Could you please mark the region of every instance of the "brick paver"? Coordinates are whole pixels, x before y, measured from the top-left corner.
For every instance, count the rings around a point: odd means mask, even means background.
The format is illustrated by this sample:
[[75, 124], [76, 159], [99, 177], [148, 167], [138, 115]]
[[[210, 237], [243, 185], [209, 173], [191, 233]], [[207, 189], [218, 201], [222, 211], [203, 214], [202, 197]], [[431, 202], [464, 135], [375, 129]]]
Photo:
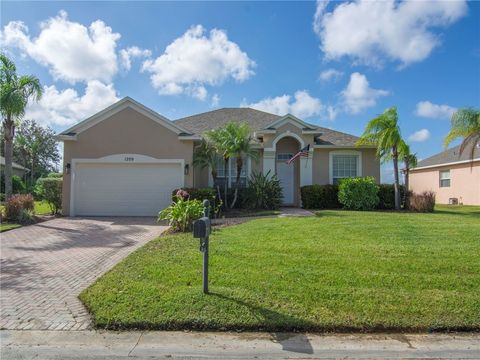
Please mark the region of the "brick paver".
[[91, 324], [90, 316], [78, 298], [79, 293], [132, 251], [161, 234], [168, 227], [156, 225], [154, 218], [58, 218], [31, 226], [27, 226], [0, 234], [1, 263], [0, 272], [0, 329], [71, 330], [83, 330], [89, 328]]

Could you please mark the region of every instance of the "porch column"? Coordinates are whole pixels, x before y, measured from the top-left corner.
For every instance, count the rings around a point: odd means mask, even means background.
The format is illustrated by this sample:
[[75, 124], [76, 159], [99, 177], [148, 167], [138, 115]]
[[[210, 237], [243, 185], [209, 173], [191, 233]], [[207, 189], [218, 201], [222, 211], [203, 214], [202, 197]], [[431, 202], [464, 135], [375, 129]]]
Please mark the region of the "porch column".
[[270, 170], [269, 176], [273, 176], [275, 173], [275, 169], [276, 153], [277, 152], [273, 151], [264, 150], [263, 153], [263, 174], [266, 175]]
[[308, 157], [300, 157], [300, 186], [311, 185], [312, 185], [313, 181], [313, 149], [311, 149], [310, 148]]

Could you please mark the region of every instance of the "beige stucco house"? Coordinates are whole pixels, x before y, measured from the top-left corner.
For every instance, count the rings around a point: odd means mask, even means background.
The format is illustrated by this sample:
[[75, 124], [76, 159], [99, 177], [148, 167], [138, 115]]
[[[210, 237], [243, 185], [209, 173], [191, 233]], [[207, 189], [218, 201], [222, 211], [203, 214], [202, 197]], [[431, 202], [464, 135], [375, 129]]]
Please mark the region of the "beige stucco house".
[[[64, 164], [63, 213], [72, 216], [148, 216], [155, 215], [170, 203], [172, 190], [182, 187], [207, 187], [213, 185], [209, 169], [199, 169], [192, 166], [193, 150], [200, 142], [205, 131], [223, 126], [231, 121], [247, 122], [252, 132], [252, 142], [259, 152], [259, 160], [245, 159], [246, 166], [241, 176], [244, 185], [251, 171], [276, 173], [282, 183], [285, 205], [300, 205], [300, 187], [304, 185], [336, 183], [341, 177], [358, 176], [373, 176], [380, 182], [380, 166], [373, 147], [356, 148], [354, 144], [358, 137], [309, 124], [289, 114], [280, 116], [248, 108], [224, 108], [172, 121], [137, 102], [127, 97], [58, 135], [59, 140], [64, 141]], [[231, 182], [235, 177], [234, 159], [225, 175], [222, 166], [217, 167], [220, 180]], [[310, 145], [309, 156], [301, 158], [290, 165], [285, 162], [306, 145]]]
[[474, 152], [473, 162], [470, 157], [472, 147], [466, 149], [461, 155], [459, 151], [459, 146], [446, 150], [419, 162], [416, 168], [411, 170], [410, 177], [410, 188], [413, 192], [420, 193], [426, 191], [433, 191], [436, 195], [436, 202], [440, 204], [451, 204], [480, 205], [480, 149], [476, 148]]

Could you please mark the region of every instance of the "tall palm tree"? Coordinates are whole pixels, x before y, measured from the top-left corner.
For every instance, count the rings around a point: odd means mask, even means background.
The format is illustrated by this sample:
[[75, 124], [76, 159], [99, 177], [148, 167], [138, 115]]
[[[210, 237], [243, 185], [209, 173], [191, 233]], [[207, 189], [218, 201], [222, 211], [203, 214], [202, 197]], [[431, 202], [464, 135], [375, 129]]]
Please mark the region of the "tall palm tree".
[[444, 140], [445, 149], [454, 140], [458, 138], [462, 138], [462, 142], [459, 151], [460, 156], [468, 146], [471, 146], [469, 156], [473, 163], [476, 147], [480, 145], [480, 110], [469, 107], [465, 108], [462, 108], [454, 112], [451, 119], [451, 129]]
[[395, 180], [394, 184], [395, 194], [395, 207], [398, 211], [400, 207], [399, 173], [398, 172], [399, 146], [401, 145], [402, 139], [398, 122], [398, 115], [396, 107], [390, 107], [384, 111], [384, 113], [369, 121], [364, 132], [356, 143], [357, 146], [366, 145], [376, 145], [376, 154], [382, 161], [391, 160], [393, 161], [394, 169], [394, 176]]
[[219, 199], [220, 201], [221, 199], [220, 189], [217, 182], [217, 153], [215, 148], [211, 142], [204, 140], [195, 148], [193, 156], [193, 166], [201, 168], [210, 168], [211, 174], [213, 180], [214, 186], [216, 186]]
[[39, 79], [32, 75], [18, 76], [16, 72], [16, 65], [6, 56], [0, 53], [0, 110], [3, 120], [3, 128], [5, 148], [5, 190], [6, 198], [10, 197], [12, 193], [12, 170], [13, 142], [15, 135], [15, 121], [21, 120], [25, 112], [26, 107], [30, 98], [38, 101], [41, 97], [43, 91]]
[[216, 128], [218, 129], [213, 129], [207, 132], [206, 135], [207, 139], [212, 143], [217, 153], [221, 155], [223, 159], [224, 163], [224, 198], [223, 202], [224, 202], [225, 209], [228, 209], [227, 190], [228, 192], [228, 165], [230, 157], [227, 145], [228, 145], [226, 140], [227, 136], [225, 128]]

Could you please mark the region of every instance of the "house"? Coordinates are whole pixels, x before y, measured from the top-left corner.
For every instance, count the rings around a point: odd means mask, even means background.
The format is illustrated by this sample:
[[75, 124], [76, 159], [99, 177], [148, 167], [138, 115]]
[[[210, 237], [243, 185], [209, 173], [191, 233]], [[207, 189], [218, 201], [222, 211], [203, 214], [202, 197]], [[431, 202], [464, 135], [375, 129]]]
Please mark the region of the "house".
[[480, 205], [480, 150], [477, 146], [474, 150], [473, 162], [470, 157], [472, 147], [467, 147], [461, 155], [459, 150], [460, 145], [432, 156], [419, 162], [416, 168], [410, 170], [410, 190], [416, 193], [420, 193], [426, 191], [432, 191], [436, 193], [436, 202], [442, 204], [451, 204]]
[[[14, 176], [18, 176], [22, 179], [25, 174], [25, 173], [29, 172], [29, 169], [26, 168], [18, 163], [12, 162], [12, 172]], [[2, 156], [0, 156], [0, 173], [4, 174], [5, 168], [5, 158]]]
[[[310, 124], [289, 114], [280, 116], [248, 108], [229, 108], [216, 110], [172, 121], [155, 112], [127, 97], [58, 135], [58, 139], [64, 141], [63, 213], [72, 216], [152, 216], [170, 204], [172, 190], [182, 187], [205, 187], [213, 185], [209, 169], [197, 169], [192, 166], [193, 150], [200, 142], [205, 131], [223, 126], [231, 121], [247, 122], [252, 130], [253, 146], [257, 147], [260, 155], [258, 160], [246, 159], [246, 165], [242, 175], [244, 185], [251, 171], [277, 173], [283, 187], [285, 205], [300, 205], [300, 187], [304, 185], [336, 183], [341, 177], [356, 176], [373, 176], [380, 181], [380, 166], [373, 147], [354, 147], [357, 137]], [[229, 171], [224, 175], [222, 162], [219, 158], [218, 177], [230, 183], [235, 176], [234, 160], [230, 160]], [[309, 155], [287, 166], [286, 161], [309, 143]]]

